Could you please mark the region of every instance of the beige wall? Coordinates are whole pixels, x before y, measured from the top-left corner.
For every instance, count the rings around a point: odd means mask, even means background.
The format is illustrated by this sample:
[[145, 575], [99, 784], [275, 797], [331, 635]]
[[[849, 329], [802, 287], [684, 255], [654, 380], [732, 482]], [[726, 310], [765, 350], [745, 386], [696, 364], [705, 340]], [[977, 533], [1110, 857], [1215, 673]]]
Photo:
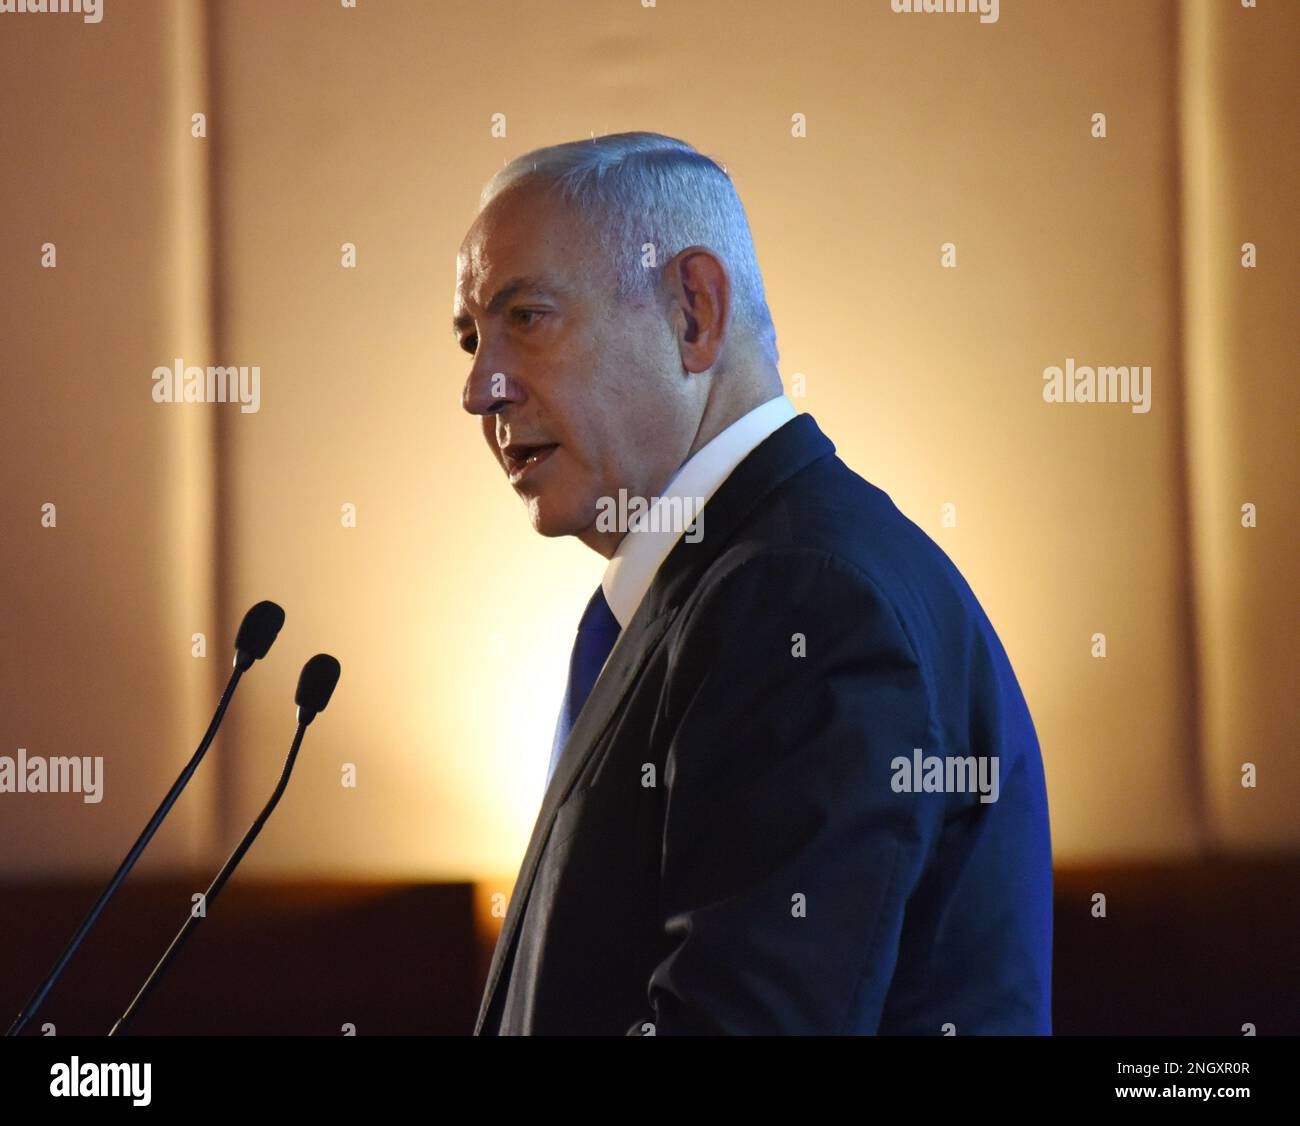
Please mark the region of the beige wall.
[[[1059, 861], [1182, 854], [1216, 843], [1247, 850], [1297, 845], [1294, 563], [1282, 530], [1295, 525], [1295, 147], [1297, 7], [1004, 1], [996, 25], [965, 16], [901, 16], [879, 3], [549, 4], [368, 3], [109, 3], [93, 28], [66, 17], [0, 17], [0, 77], [6, 145], [1, 344], [6, 612], [0, 754], [101, 750], [109, 762], [106, 801], [0, 796], [0, 870], [9, 876], [114, 865], [195, 745], [228, 667], [230, 637], [248, 603], [274, 597], [289, 615], [272, 657], [249, 676], [200, 780], [156, 845], [157, 862], [223, 856], [270, 791], [293, 730], [292, 691], [303, 659], [325, 649], [344, 665], [337, 697], [309, 734], [290, 794], [246, 863], [264, 870], [453, 877], [513, 873], [537, 809], [573, 624], [602, 567], [585, 547], [536, 537], [458, 402], [466, 368], [448, 330], [455, 252], [487, 176], [521, 150], [594, 133], [646, 128], [682, 137], [727, 163], [749, 211], [777, 325], [783, 375], [853, 468], [881, 487], [957, 561], [994, 621], [1022, 680], [1043, 744]], [[262, 409], [151, 403], [149, 372], [179, 354], [189, 362], [260, 365]], [[1152, 410], [1044, 404], [1041, 371], [1065, 361], [1152, 366]], [[1241, 271], [1235, 246], [1259, 242], [1261, 268]], [[39, 528], [39, 505], [59, 501], [59, 528]], [[59, 242], [58, 270], [38, 269], [45, 240]], [[1238, 785], [1243, 760], [1259, 764], [1259, 789]], [[1259, 504], [1259, 528], [1239, 527], [1242, 501]], [[189, 137], [192, 112], [208, 113], [208, 138]], [[957, 244], [958, 269], [940, 269], [939, 246]], [[1091, 113], [1107, 113], [1108, 138], [1089, 137]], [[341, 243], [357, 244], [358, 268], [340, 268]], [[189, 656], [193, 632], [208, 634], [208, 658]], [[356, 763], [359, 787], [339, 786], [341, 764]], [[807, 114], [807, 138], [790, 137], [791, 113]], [[1107, 634], [1109, 656], [1090, 657], [1092, 633]], [[357, 505], [357, 528], [340, 526], [342, 504]], [[507, 137], [490, 136], [493, 113], [506, 114]]]
[[[201, 409], [171, 413], [151, 401], [149, 371], [182, 348], [202, 347], [205, 261], [200, 152], [188, 143], [188, 113], [179, 102], [195, 79], [179, 62], [181, 51], [198, 42], [192, 9], [152, 4], [115, 11], [111, 4], [103, 22], [87, 26], [76, 15], [0, 15], [0, 287], [0, 558], [5, 594], [0, 620], [0, 755], [104, 757], [104, 800], [88, 805], [77, 795], [0, 794], [0, 872], [16, 880], [55, 871], [112, 872], [196, 745], [211, 713], [225, 649], [205, 662], [190, 658], [191, 634], [223, 635], [212, 607], [211, 424]], [[142, 862], [144, 868], [174, 867], [205, 853], [218, 792], [206, 771], [171, 816]], [[54, 243], [56, 268], [40, 268], [44, 243]], [[55, 527], [41, 527], [42, 505], [54, 504]]]
[[[1300, 190], [1300, 148], [1296, 143], [1300, 6], [1288, 5], [1250, 14], [1203, 0], [1189, 7], [1183, 26], [1185, 186], [1184, 248], [1187, 328], [1189, 457], [1193, 522], [1189, 547], [1197, 580], [1197, 652], [1201, 671], [1196, 702], [1202, 725], [1201, 761], [1210, 801], [1209, 820], [1217, 838], [1236, 850], [1293, 847], [1300, 832], [1300, 708], [1296, 704], [1300, 645], [1296, 553], [1300, 492], [1297, 488], [1297, 433], [1300, 416], [1300, 268], [1300, 234], [1295, 220]], [[1238, 784], [1244, 763], [1255, 763], [1260, 780], [1256, 791]], [[1256, 243], [1260, 262], [1253, 271], [1241, 267], [1242, 244]], [[1258, 527], [1242, 528], [1242, 505], [1257, 506]]]

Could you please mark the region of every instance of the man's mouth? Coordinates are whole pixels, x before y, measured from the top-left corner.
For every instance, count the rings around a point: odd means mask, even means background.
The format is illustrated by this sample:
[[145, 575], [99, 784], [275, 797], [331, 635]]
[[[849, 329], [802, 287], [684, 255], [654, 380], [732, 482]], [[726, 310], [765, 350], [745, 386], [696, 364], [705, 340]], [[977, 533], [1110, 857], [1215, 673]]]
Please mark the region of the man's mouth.
[[519, 443], [512, 443], [501, 451], [511, 484], [516, 484], [532, 473], [541, 465], [549, 459], [554, 450], [559, 446], [555, 443], [534, 445]]

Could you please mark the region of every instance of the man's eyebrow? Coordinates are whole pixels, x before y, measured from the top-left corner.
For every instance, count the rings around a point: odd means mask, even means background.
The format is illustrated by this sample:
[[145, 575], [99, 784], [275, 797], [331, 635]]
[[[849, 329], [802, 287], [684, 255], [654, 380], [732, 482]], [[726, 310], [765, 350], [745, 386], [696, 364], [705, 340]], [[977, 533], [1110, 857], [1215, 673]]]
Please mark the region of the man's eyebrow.
[[[522, 291], [549, 291], [556, 288], [542, 279], [534, 276], [520, 276], [508, 280], [489, 301], [485, 311], [489, 315], [497, 313], [513, 296]], [[453, 332], [458, 334], [466, 328], [473, 327], [474, 318], [466, 312], [453, 318], [452, 324]]]

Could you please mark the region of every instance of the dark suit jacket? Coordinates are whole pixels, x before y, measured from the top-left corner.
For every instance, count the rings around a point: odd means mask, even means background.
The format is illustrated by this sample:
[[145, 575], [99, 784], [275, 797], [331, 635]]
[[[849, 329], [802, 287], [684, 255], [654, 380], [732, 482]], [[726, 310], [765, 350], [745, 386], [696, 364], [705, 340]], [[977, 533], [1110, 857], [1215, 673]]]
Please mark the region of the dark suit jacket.
[[[1005, 652], [975, 597], [949, 558], [880, 491], [845, 467], [810, 415], [785, 423], [747, 456], [707, 503], [700, 543], [679, 539], [617, 644], [576, 723], [544, 799], [492, 960], [475, 1034], [1049, 1034], [1053, 872], [1044, 776], [1033, 723]], [[1000, 793], [991, 803], [974, 791], [906, 792], [895, 759], [913, 760], [915, 747], [928, 756], [997, 758]]]

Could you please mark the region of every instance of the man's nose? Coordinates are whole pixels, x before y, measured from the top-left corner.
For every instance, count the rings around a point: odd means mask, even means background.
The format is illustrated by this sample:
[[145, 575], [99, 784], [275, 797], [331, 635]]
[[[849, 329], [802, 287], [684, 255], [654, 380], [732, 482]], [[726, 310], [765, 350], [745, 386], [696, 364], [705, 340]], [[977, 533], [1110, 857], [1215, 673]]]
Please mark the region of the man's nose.
[[481, 362], [477, 356], [476, 361], [471, 369], [462, 393], [462, 406], [469, 414], [484, 415], [499, 412], [507, 403], [522, 401], [522, 392], [517, 381], [488, 362]]

